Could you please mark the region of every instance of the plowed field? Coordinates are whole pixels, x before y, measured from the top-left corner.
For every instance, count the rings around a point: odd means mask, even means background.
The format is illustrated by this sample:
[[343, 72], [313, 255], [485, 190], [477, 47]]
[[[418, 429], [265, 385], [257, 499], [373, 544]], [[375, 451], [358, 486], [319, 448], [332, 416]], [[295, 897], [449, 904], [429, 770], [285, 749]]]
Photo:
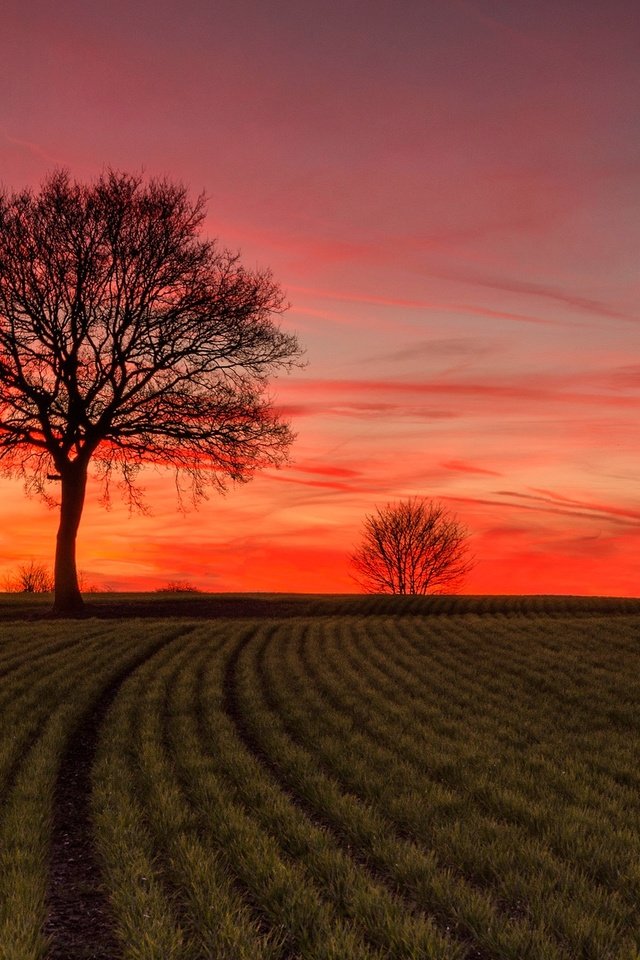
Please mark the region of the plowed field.
[[305, 616], [289, 609], [286, 616], [13, 622], [0, 624], [0, 957], [4, 960], [92, 957], [135, 960], [383, 960], [580, 960], [639, 960], [640, 952], [640, 613], [636, 605], [536, 599], [449, 601], [434, 602], [331, 601]]

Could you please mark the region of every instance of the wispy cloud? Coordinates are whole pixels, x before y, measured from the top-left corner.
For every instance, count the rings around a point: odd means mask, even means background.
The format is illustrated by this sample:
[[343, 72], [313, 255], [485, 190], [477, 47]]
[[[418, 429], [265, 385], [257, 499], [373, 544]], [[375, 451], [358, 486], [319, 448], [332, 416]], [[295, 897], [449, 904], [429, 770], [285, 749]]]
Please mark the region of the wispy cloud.
[[[336, 291], [289, 285], [288, 290], [292, 293], [314, 298], [376, 306], [387, 307], [391, 309], [405, 309], [454, 314], [463, 316], [468, 315], [492, 319], [552, 326], [566, 326], [571, 324], [566, 319], [548, 318], [532, 314], [501, 310], [463, 301], [412, 299], [388, 296], [376, 296], [356, 292]], [[435, 273], [431, 275], [449, 278], [443, 274]], [[475, 283], [475, 279], [467, 278], [467, 282]]]
[[402, 348], [372, 355], [363, 358], [363, 362], [369, 362], [376, 363], [381, 361], [401, 363], [410, 360], [435, 358], [454, 361], [476, 359], [487, 356], [492, 356], [499, 352], [499, 348], [495, 340], [488, 340], [483, 338], [465, 337], [458, 338], [433, 338], [426, 340], [417, 340]]
[[640, 512], [613, 505], [596, 504], [591, 502], [550, 496], [539, 496], [517, 491], [502, 490], [496, 492], [496, 496], [510, 499], [498, 501], [503, 505], [510, 505], [510, 501], [517, 501], [517, 506], [526, 509], [540, 510], [561, 515], [587, 518], [591, 520], [607, 521], [611, 523], [635, 527], [640, 526]]
[[607, 517], [624, 518], [640, 524], [640, 511], [613, 504], [606, 504], [578, 499], [543, 489], [534, 494], [506, 492], [505, 495], [542, 502], [565, 505], [582, 510], [586, 510], [594, 514], [602, 514]]
[[639, 322], [640, 315], [623, 312], [602, 301], [585, 297], [552, 285], [531, 282], [508, 277], [487, 276], [471, 271], [461, 271], [449, 269], [443, 271], [434, 271], [431, 275], [463, 283], [550, 301], [593, 316], [623, 321]]
[[17, 137], [9, 133], [4, 127], [0, 126], [0, 133], [7, 143], [17, 147], [37, 158], [43, 160], [50, 165], [61, 165], [63, 162], [60, 157], [53, 154], [38, 143], [32, 141]]
[[311, 464], [302, 462], [298, 462], [291, 467], [292, 471], [338, 478], [353, 478], [359, 476], [361, 471], [329, 464]]
[[[579, 371], [572, 374], [522, 374], [517, 378], [495, 377], [484, 380], [440, 379], [418, 380], [390, 379], [296, 379], [282, 385], [279, 404], [281, 410], [310, 414], [349, 412], [384, 414], [402, 408], [415, 413], [415, 404], [407, 404], [407, 398], [419, 399], [430, 397], [446, 398], [450, 403], [466, 403], [466, 410], [480, 412], [481, 408], [470, 404], [502, 404], [501, 413], [513, 412], [515, 404], [523, 405], [529, 413], [544, 405], [558, 409], [562, 406], [593, 407], [615, 407], [632, 410], [637, 407], [638, 398], [635, 381], [625, 382], [622, 389], [597, 389], [604, 379], [601, 371]], [[459, 414], [460, 408], [453, 406], [445, 409], [432, 408], [425, 413], [438, 418]], [[511, 408], [503, 407], [508, 402]]]
[[495, 470], [484, 468], [468, 462], [460, 460], [451, 460], [441, 463], [444, 469], [466, 474], [486, 476], [501, 476], [500, 472]]

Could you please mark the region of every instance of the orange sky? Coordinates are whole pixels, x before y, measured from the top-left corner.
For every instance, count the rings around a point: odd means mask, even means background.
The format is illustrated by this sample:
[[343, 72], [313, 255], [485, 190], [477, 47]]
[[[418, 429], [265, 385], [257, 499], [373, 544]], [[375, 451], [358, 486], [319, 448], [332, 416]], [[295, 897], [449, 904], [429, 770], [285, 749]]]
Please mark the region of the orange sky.
[[[273, 395], [298, 434], [291, 465], [205, 502], [196, 513], [177, 515], [173, 478], [150, 469], [144, 476], [149, 514], [131, 516], [117, 500], [107, 513], [92, 490], [80, 534], [79, 564], [90, 582], [121, 588], [151, 588], [179, 578], [212, 590], [353, 591], [347, 560], [364, 514], [378, 504], [417, 493], [440, 498], [469, 526], [478, 563], [465, 587], [470, 592], [639, 594], [640, 577], [640, 328], [638, 320], [640, 29], [635, 2], [515, 2], [511, 0], [283, 2], [186, 0], [114, 0], [108, 4], [6, 0], [1, 41], [0, 179], [10, 188], [37, 184], [53, 165], [65, 165], [77, 177], [92, 178], [105, 164], [176, 177], [209, 196], [208, 232], [241, 253], [248, 266], [270, 266], [293, 304], [285, 320], [307, 348], [308, 368], [274, 384]], [[10, 480], [0, 480], [0, 577], [22, 560], [51, 558], [57, 517]]]

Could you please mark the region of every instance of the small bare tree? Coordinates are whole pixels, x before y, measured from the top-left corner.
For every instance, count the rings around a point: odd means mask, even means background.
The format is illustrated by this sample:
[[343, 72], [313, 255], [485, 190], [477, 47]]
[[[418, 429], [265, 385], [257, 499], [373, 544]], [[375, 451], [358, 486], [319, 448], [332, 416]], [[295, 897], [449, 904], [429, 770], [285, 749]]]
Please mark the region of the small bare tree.
[[468, 533], [462, 524], [439, 503], [422, 498], [415, 497], [396, 503], [389, 503], [365, 518], [362, 543], [350, 558], [356, 573], [354, 578], [368, 593], [416, 594], [439, 593], [455, 590], [473, 565], [468, 553]]
[[236, 256], [200, 236], [206, 211], [202, 197], [191, 200], [182, 185], [109, 171], [91, 185], [72, 181], [66, 172], [53, 173], [38, 192], [0, 193], [0, 467], [23, 476], [31, 488], [46, 495], [51, 481], [58, 481], [60, 516], [55, 555], [55, 610], [63, 614], [81, 610], [83, 605], [76, 565], [76, 539], [84, 504], [89, 467], [93, 465], [106, 484], [117, 473], [131, 501], [136, 502], [136, 474], [145, 463], [171, 466], [188, 482], [195, 498], [202, 496], [207, 485], [223, 489], [227, 480], [247, 480], [257, 468], [283, 462], [293, 435], [279, 416], [267, 394], [268, 378], [298, 363], [301, 351], [294, 335], [281, 331], [274, 319], [286, 308], [281, 290], [267, 271], [247, 271]]
[[10, 575], [5, 581], [5, 585], [8, 592], [17, 593], [47, 593], [52, 591], [54, 586], [53, 574], [47, 566], [32, 559], [27, 563], [20, 564], [15, 573]]

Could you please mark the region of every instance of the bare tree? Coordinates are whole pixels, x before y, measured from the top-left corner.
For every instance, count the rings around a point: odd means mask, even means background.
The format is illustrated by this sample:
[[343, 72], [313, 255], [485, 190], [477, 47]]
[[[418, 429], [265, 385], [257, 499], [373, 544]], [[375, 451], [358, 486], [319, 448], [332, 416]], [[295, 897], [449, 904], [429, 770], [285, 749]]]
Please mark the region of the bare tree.
[[51, 497], [50, 481], [60, 481], [60, 517], [55, 556], [55, 611], [70, 613], [83, 608], [76, 567], [76, 537], [83, 509], [89, 465], [94, 464], [108, 494], [110, 477], [116, 475], [132, 503], [137, 501], [136, 476], [143, 463], [175, 467], [179, 488], [187, 483], [194, 498], [202, 497], [208, 484], [223, 490], [227, 480], [247, 480], [257, 468], [282, 463], [292, 438], [289, 426], [278, 418], [266, 393], [268, 377], [299, 363], [301, 351], [295, 336], [281, 331], [273, 318], [285, 309], [282, 293], [268, 272], [246, 271], [235, 255], [200, 237], [205, 213], [204, 197], [191, 200], [182, 185], [109, 171], [92, 184], [75, 183], [65, 171], [52, 173], [38, 192], [0, 193], [0, 462], [6, 471], [23, 476], [29, 489]]
[[47, 593], [52, 591], [54, 586], [53, 574], [47, 566], [32, 559], [27, 563], [20, 564], [15, 573], [9, 576], [5, 581], [5, 585], [8, 592], [17, 593]]
[[461, 523], [438, 502], [416, 497], [397, 503], [389, 503], [365, 518], [362, 542], [350, 559], [356, 572], [355, 579], [368, 593], [416, 594], [439, 593], [454, 590], [474, 564], [468, 554], [468, 533]]

